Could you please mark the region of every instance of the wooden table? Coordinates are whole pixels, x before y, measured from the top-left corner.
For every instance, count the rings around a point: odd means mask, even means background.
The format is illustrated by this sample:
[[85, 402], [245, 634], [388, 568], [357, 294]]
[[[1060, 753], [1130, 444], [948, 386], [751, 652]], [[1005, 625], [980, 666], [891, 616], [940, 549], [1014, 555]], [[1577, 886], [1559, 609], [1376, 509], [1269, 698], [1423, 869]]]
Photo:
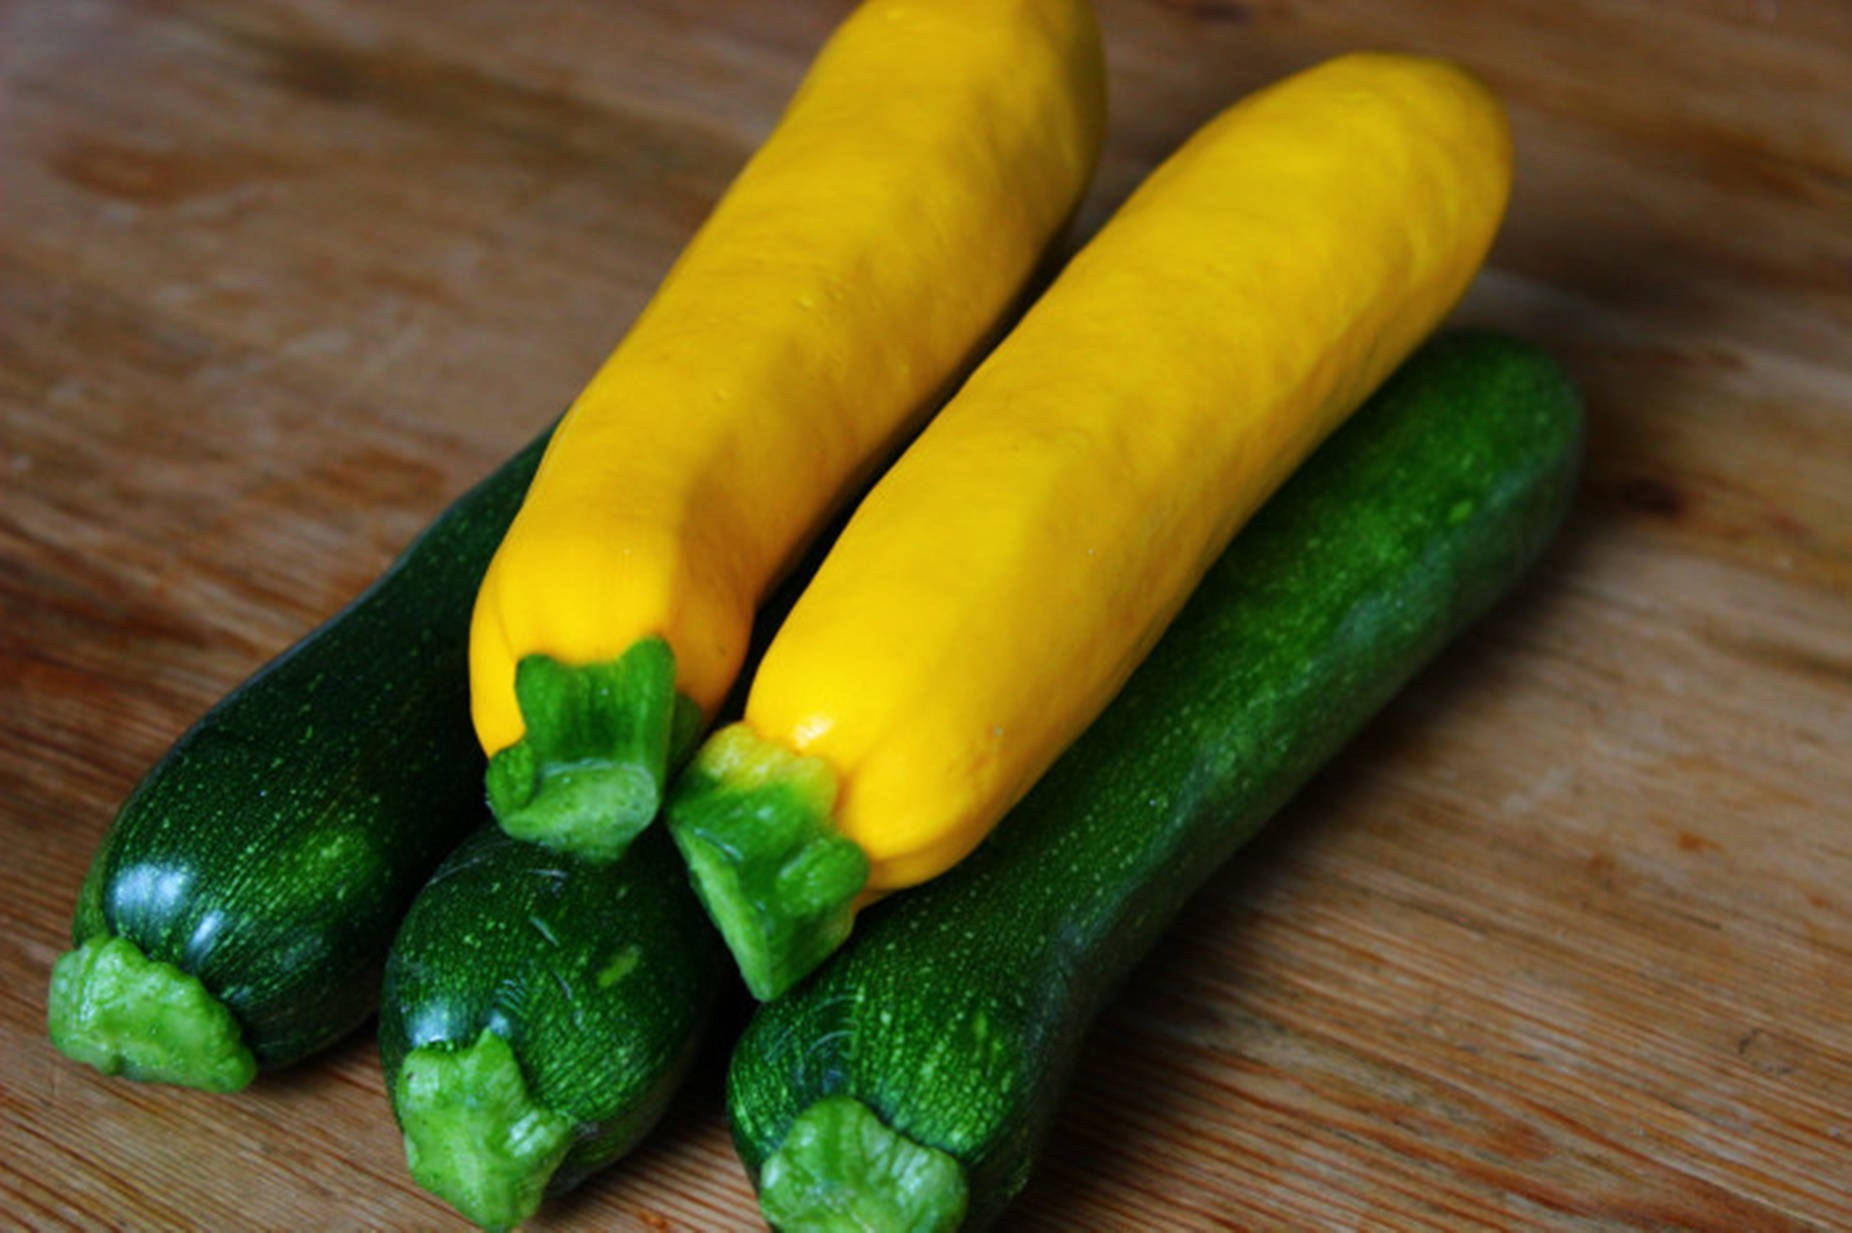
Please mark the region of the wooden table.
[[[1459, 56], [1508, 97], [1520, 145], [1518, 195], [1493, 261], [1461, 312], [1552, 344], [1587, 388], [1593, 434], [1586, 481], [1569, 528], [1533, 578], [1396, 703], [1187, 913], [1100, 1024], [1014, 1228], [1519, 1226], [1852, 1229], [1852, 196], [1852, 8], [1832, 0], [1539, 0], [1505, 4], [1102, 0], [1116, 110], [1085, 233], [1191, 128], [1247, 89], [1339, 49], [1391, 45]], [[409, 1183], [367, 1039], [229, 1098], [104, 1080], [60, 1058], [43, 1038], [44, 990], [90, 850], [136, 777], [209, 702], [363, 586], [434, 512], [561, 408], [623, 329], [776, 112], [844, 3], [357, 0], [0, 1], [0, 757], [0, 1224], [240, 1227], [456, 1226], [460, 1221]], [[639, 1154], [542, 1219], [541, 1228], [741, 1228], [757, 1216], [724, 1130], [715, 1053], [666, 1126]]]

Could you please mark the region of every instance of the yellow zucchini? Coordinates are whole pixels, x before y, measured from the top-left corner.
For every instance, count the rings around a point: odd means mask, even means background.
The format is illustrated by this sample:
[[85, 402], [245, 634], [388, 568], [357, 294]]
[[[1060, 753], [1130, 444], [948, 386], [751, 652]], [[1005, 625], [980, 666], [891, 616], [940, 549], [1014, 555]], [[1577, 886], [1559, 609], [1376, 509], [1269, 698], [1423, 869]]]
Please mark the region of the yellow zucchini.
[[759, 997], [775, 995], [834, 948], [868, 898], [931, 878], [967, 854], [1116, 693], [1242, 523], [1452, 308], [1486, 253], [1508, 200], [1512, 151], [1502, 107], [1480, 83], [1448, 63], [1402, 55], [1360, 54], [1333, 60], [1249, 97], [1213, 120], [1149, 177], [866, 498], [774, 639], [752, 683], [743, 721], [714, 735], [674, 790], [670, 822], [704, 899]]
[[719, 706], [741, 664], [755, 606], [841, 501], [912, 431], [999, 325], [1083, 192], [1097, 158], [1105, 114], [1103, 53], [1087, 0], [869, 0], [830, 38], [771, 136], [725, 194], [630, 331], [569, 410], [554, 435], [527, 499], [486, 574], [475, 609], [470, 648], [473, 719], [490, 764], [490, 801], [506, 830], [596, 859], [613, 859], [656, 811], [671, 750]]

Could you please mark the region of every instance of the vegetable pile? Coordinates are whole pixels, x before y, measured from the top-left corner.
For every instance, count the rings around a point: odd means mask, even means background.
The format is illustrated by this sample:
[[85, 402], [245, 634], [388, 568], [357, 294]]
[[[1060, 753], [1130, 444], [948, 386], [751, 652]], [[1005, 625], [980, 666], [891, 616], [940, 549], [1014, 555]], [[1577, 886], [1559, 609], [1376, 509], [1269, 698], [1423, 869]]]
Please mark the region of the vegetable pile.
[[[1103, 57], [1085, 0], [867, 0], [826, 45], [780, 124], [722, 199], [635, 325], [558, 425], [446, 511], [361, 598], [218, 704], [149, 772], [105, 835], [79, 897], [72, 949], [53, 970], [48, 1027], [58, 1048], [108, 1074], [227, 1091], [333, 1043], [377, 1009], [386, 1084], [414, 1178], [484, 1227], [509, 1227], [630, 1150], [669, 1105], [733, 971], [763, 1003], [734, 1049], [726, 1097], [737, 1146], [777, 1227], [941, 1230], [990, 1224], [1025, 1183], [1088, 1025], [1191, 894], [1441, 647], [1521, 577], [1564, 515], [1581, 455], [1580, 403], [1553, 360], [1508, 337], [1434, 334], [1489, 250], [1510, 188], [1511, 150], [1501, 106], [1474, 78], [1442, 62], [1387, 53], [1341, 56], [1233, 104], [1158, 168], [1006, 334], [1010, 311], [1087, 187], [1104, 129]], [[832, 544], [825, 528], [866, 487]]]

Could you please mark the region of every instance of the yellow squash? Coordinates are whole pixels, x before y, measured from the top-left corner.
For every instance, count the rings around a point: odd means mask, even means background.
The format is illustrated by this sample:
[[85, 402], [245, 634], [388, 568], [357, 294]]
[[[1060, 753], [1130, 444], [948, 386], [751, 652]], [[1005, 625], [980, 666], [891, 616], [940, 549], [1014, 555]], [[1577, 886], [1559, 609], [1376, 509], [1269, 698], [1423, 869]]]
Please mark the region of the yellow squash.
[[743, 722], [718, 732], [697, 756], [671, 800], [671, 824], [707, 904], [760, 997], [775, 994], [837, 945], [868, 897], [931, 878], [967, 854], [1115, 694], [1242, 523], [1451, 309], [1486, 254], [1508, 198], [1512, 152], [1502, 106], [1478, 81], [1442, 61], [1368, 53], [1336, 59], [1251, 96], [1211, 122], [1147, 179], [866, 498], [772, 643], [752, 684]]
[[596, 858], [613, 858], [656, 811], [670, 751], [719, 706], [742, 662], [755, 606], [838, 504], [914, 429], [995, 331], [1082, 194], [1098, 155], [1105, 112], [1102, 48], [1087, 0], [869, 0], [831, 37], [771, 136], [735, 180], [637, 321], [558, 426], [527, 499], [486, 574], [475, 609], [470, 648], [473, 719], [490, 762], [490, 801], [507, 830]]

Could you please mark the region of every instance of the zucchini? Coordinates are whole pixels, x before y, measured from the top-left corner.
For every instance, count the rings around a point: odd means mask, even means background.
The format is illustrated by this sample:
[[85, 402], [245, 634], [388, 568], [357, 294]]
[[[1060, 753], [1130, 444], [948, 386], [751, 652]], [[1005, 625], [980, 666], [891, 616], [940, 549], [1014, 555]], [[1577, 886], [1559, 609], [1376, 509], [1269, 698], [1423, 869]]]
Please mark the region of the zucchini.
[[1511, 175], [1511, 143], [1502, 104], [1480, 82], [1448, 62], [1399, 54], [1353, 54], [1325, 62], [1245, 98], [1211, 120], [1164, 162], [1083, 248], [861, 504], [765, 655], [740, 721], [711, 736], [674, 787], [667, 820], [752, 992], [774, 998], [838, 946], [867, 902], [934, 878], [968, 854], [1113, 697], [1241, 525], [1448, 313], [1476, 272], [1504, 213]]
[[444, 862], [407, 914], [387, 961], [379, 1026], [380, 1057], [413, 1177], [481, 1225], [504, 1228], [529, 1218], [546, 1193], [566, 1190], [627, 1152], [661, 1116], [693, 1056], [708, 1013], [730, 970], [725, 951], [694, 898], [672, 844], [661, 827], [648, 830], [613, 864], [594, 862], [517, 840], [487, 825]]
[[472, 601], [486, 566], [517, 510], [546, 443], [543, 434], [447, 509], [359, 598], [222, 699], [148, 772], [118, 813], [93, 857], [76, 909], [71, 950], [54, 965], [48, 1002], [49, 1035], [62, 1052], [105, 1073], [229, 1092], [245, 1085], [258, 1068], [288, 1064], [327, 1046], [361, 1023], [376, 1007], [380, 971], [400, 916], [432, 870], [481, 817], [482, 756], [469, 722], [466, 647]]
[[491, 756], [486, 784], [492, 810], [510, 833], [598, 859], [613, 859], [656, 814], [667, 774], [678, 762], [675, 733], [710, 719], [732, 687], [749, 642], [754, 611], [832, 512], [911, 434], [1004, 321], [1089, 183], [1106, 122], [1104, 54], [1089, 0], [868, 0], [850, 12], [817, 56], [774, 130], [721, 198], [628, 333], [570, 407], [529, 497], [484, 579], [472, 631], [472, 703], [479, 740]]
[[733, 1054], [727, 1095], [736, 1143], [772, 1222], [786, 1229], [928, 1229], [987, 1224], [1024, 1184], [1083, 1034], [1108, 996], [1196, 888], [1451, 637], [1501, 595], [1540, 552], [1568, 505], [1581, 448], [1580, 402], [1563, 373], [1541, 352], [1498, 336], [1464, 335], [1429, 343], [1283, 488], [1217, 562], [1167, 634], [1117, 698], [972, 857], [944, 877], [869, 911], [856, 937], [808, 982], [759, 1010]]

